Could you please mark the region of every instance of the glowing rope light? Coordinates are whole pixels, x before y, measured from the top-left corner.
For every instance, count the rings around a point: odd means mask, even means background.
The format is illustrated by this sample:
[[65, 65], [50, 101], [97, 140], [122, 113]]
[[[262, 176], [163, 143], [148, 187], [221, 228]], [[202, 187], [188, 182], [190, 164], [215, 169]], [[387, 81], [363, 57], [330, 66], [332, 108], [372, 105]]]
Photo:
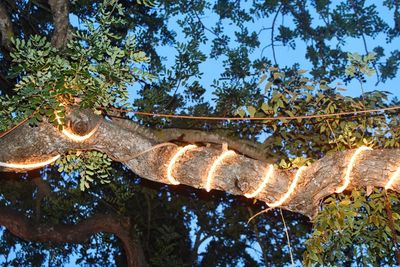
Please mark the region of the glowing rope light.
[[280, 206], [288, 199], [295, 189], [297, 185], [298, 181], [301, 176], [302, 172], [307, 168], [304, 166], [303, 166], [298, 169], [292, 182], [287, 192], [278, 200], [272, 203], [267, 203], [267, 204], [270, 208], [274, 208]]
[[344, 180], [343, 185], [336, 189], [335, 193], [341, 193], [347, 188], [350, 183], [351, 179], [351, 172], [358, 156], [361, 152], [368, 150], [372, 150], [372, 148], [365, 146], [361, 146], [355, 151], [351, 158], [348, 166], [346, 170]]
[[[99, 126], [99, 124], [97, 124], [88, 134], [81, 136], [82, 135], [77, 135], [72, 132], [64, 127], [62, 131], [63, 134], [67, 137], [75, 142], [82, 142], [90, 138], [97, 130]], [[61, 125], [62, 123], [60, 118], [57, 114], [56, 117], [57, 123]]]
[[197, 146], [195, 145], [187, 145], [187, 146], [180, 148], [172, 158], [169, 163], [167, 170], [167, 178], [171, 184], [176, 185], [180, 184], [180, 182], [175, 179], [172, 174], [173, 168], [178, 158], [182, 156], [185, 152], [192, 149], [197, 148]]
[[207, 192], [210, 192], [211, 188], [211, 183], [214, 177], [215, 172], [219, 166], [225, 158], [233, 156], [237, 154], [235, 152], [231, 150], [226, 150], [228, 151], [224, 151], [213, 163], [208, 172], [206, 184], [206, 186], [205, 188]]
[[60, 158], [60, 155], [58, 155], [53, 157], [48, 160], [40, 162], [34, 163], [22, 164], [24, 163], [8, 163], [0, 162], [0, 167], [2, 167], [14, 169], [26, 169], [26, 170], [30, 169], [34, 169], [38, 168], [43, 167], [55, 161], [59, 158]]
[[387, 190], [391, 188], [392, 188], [392, 184], [400, 177], [400, 167], [398, 167], [398, 169], [393, 174], [387, 183], [384, 188]]
[[87, 134], [82, 136], [78, 135], [75, 134], [68, 130], [64, 128], [62, 131], [62, 133], [70, 139], [76, 142], [82, 142], [90, 138], [96, 131], [98, 127], [96, 127], [93, 129]]
[[267, 172], [263, 180], [260, 184], [258, 188], [252, 193], [251, 194], [247, 193], [246, 192], [245, 197], [250, 198], [252, 198], [256, 196], [264, 189], [271, 177], [272, 177], [274, 168], [272, 164], [270, 164]]

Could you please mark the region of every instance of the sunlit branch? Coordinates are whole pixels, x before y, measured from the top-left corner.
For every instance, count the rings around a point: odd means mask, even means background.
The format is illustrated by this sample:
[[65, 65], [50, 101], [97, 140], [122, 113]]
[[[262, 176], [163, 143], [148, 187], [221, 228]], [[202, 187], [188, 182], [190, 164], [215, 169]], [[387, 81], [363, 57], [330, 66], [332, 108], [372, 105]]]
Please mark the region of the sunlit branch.
[[53, 157], [48, 160], [34, 163], [8, 163], [0, 162], [0, 167], [3, 167], [13, 169], [18, 169], [29, 170], [43, 167], [55, 161], [59, 158], [60, 158], [60, 155], [58, 155]]
[[252, 193], [247, 193], [246, 192], [245, 197], [250, 198], [252, 198], [258, 195], [265, 187], [272, 176], [273, 175], [273, 171], [274, 169], [273, 164], [270, 164], [265, 176], [263, 180], [260, 184], [258, 188]]
[[233, 156], [237, 154], [235, 152], [231, 150], [226, 150], [228, 151], [224, 151], [213, 163], [208, 172], [206, 184], [206, 186], [205, 188], [208, 193], [211, 189], [211, 184], [214, 177], [215, 173], [217, 169], [225, 158]]
[[361, 146], [355, 151], [350, 160], [348, 166], [346, 170], [343, 185], [338, 188], [337, 188], [335, 192], [337, 193], [341, 193], [347, 188], [350, 183], [351, 179], [351, 172], [353, 168], [357, 158], [362, 152], [368, 150], [372, 150], [372, 148], [365, 146]]
[[172, 174], [173, 169], [176, 162], [185, 152], [192, 149], [197, 148], [197, 146], [195, 145], [187, 145], [187, 146], [180, 148], [175, 154], [170, 161], [167, 170], [167, 178], [171, 184], [176, 185], [180, 184], [180, 182], [175, 179]]
[[298, 169], [292, 182], [287, 192], [278, 200], [272, 203], [267, 203], [267, 204], [270, 208], [274, 208], [282, 205], [290, 196], [294, 191], [297, 185], [298, 181], [301, 176], [302, 172], [306, 169], [306, 166], [303, 166]]
[[390, 178], [388, 182], [387, 183], [384, 188], [387, 190], [391, 188], [392, 188], [393, 183], [400, 177], [400, 167], [398, 167], [398, 168], [393, 174]]

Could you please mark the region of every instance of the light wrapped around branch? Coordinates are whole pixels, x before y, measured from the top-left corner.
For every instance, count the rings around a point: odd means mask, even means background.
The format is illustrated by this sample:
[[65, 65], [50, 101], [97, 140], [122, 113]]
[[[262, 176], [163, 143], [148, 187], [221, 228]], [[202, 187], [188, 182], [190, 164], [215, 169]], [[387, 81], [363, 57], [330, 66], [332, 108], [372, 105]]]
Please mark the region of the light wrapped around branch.
[[390, 178], [388, 182], [386, 183], [385, 188], [386, 190], [391, 189], [393, 184], [400, 176], [400, 167], [397, 168], [397, 169]]
[[298, 169], [292, 182], [289, 187], [288, 191], [279, 199], [276, 201], [272, 203], [267, 203], [267, 205], [271, 208], [273, 208], [281, 206], [290, 196], [294, 191], [300, 178], [302, 173], [306, 168], [306, 166], [303, 166]]
[[57, 155], [45, 161], [43, 161], [32, 163], [10, 163], [0, 162], [0, 167], [10, 168], [11, 169], [30, 170], [40, 168], [45, 166], [56, 161], [59, 157], [60, 159], [60, 155]]
[[273, 173], [274, 169], [273, 164], [270, 164], [267, 171], [265, 176], [263, 180], [258, 187], [253, 193], [247, 193], [246, 192], [245, 197], [249, 198], [253, 198], [257, 196], [265, 187], [268, 183], [268, 182], [273, 175]]
[[225, 158], [235, 156], [236, 154], [234, 151], [230, 150], [226, 150], [214, 161], [210, 168], [208, 172], [205, 189], [208, 192], [212, 191], [211, 190], [211, 184], [213, 180], [217, 169], [222, 163]]
[[195, 145], [187, 145], [187, 146], [180, 148], [171, 159], [168, 165], [167, 172], [167, 178], [170, 183], [174, 185], [177, 185], [181, 183], [175, 179], [172, 174], [176, 161], [187, 151], [198, 147]]
[[335, 192], [337, 193], [341, 193], [347, 188], [351, 181], [351, 172], [355, 164], [357, 157], [364, 151], [368, 150], [372, 150], [372, 148], [364, 146], [361, 146], [354, 152], [350, 160], [347, 168], [345, 174], [343, 184], [338, 188], [337, 188]]
[[[83, 142], [87, 140], [91, 137], [92, 137], [95, 132], [96, 132], [100, 125], [100, 123], [97, 123], [95, 127], [88, 133], [84, 135], [78, 135], [74, 133], [65, 127], [63, 128], [62, 132], [64, 136], [75, 142]], [[58, 123], [58, 124], [62, 125], [61, 118], [57, 115], [56, 114], [56, 119]]]

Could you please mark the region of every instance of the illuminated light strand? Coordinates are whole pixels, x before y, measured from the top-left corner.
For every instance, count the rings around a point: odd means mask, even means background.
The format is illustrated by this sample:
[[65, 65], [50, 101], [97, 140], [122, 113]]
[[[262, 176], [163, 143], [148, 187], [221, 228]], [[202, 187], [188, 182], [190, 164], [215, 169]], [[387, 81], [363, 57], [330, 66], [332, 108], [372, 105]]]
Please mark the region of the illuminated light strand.
[[[89, 133], [81, 136], [81, 135], [74, 134], [74, 133], [64, 127], [62, 131], [63, 134], [67, 137], [75, 142], [83, 142], [88, 139], [96, 132], [100, 125], [100, 121]], [[58, 124], [62, 125], [62, 123], [60, 118], [56, 113], [56, 119], [58, 123]]]
[[386, 184], [384, 188], [385, 188], [385, 190], [391, 189], [393, 184], [400, 176], [400, 167], [398, 167], [396, 171], [393, 174], [389, 180]]
[[225, 158], [235, 156], [236, 154], [234, 151], [230, 150], [226, 150], [214, 161], [208, 172], [206, 184], [205, 189], [208, 192], [212, 191], [211, 190], [211, 183], [214, 177], [214, 175], [217, 169], [222, 162]]
[[260, 184], [258, 188], [252, 193], [247, 193], [246, 192], [245, 197], [249, 198], [253, 198], [259, 194], [265, 187], [272, 176], [273, 174], [274, 169], [273, 164], [270, 164], [267, 172], [263, 180]]
[[62, 155], [58, 155], [53, 157], [48, 160], [40, 162], [34, 163], [29, 163], [25, 164], [21, 163], [8, 163], [0, 162], [0, 167], [2, 167], [14, 169], [26, 169], [26, 170], [39, 168], [42, 167], [43, 167], [57, 160]]
[[167, 170], [167, 178], [171, 184], [175, 185], [179, 185], [181, 183], [175, 179], [172, 174], [173, 169], [176, 162], [183, 154], [189, 150], [196, 148], [198, 147], [195, 145], [187, 145], [187, 146], [180, 148], [175, 154], [170, 161]]
[[297, 171], [294, 178], [289, 187], [288, 191], [278, 200], [272, 203], [267, 203], [267, 204], [270, 208], [274, 208], [282, 205], [291, 195], [294, 191], [297, 185], [299, 178], [300, 180], [301, 175], [306, 168], [306, 166], [301, 166]]
[[64, 128], [62, 131], [62, 133], [70, 139], [76, 142], [82, 142], [90, 138], [97, 130], [99, 126], [99, 124], [94, 128], [88, 134], [81, 136], [82, 135], [77, 135], [70, 131]]
[[337, 193], [341, 193], [347, 188], [351, 181], [351, 172], [354, 166], [356, 160], [359, 155], [360, 154], [364, 151], [368, 150], [372, 150], [372, 148], [365, 146], [361, 146], [355, 151], [351, 158], [349, 162], [349, 164], [346, 170], [343, 185], [338, 188], [337, 188], [335, 192]]

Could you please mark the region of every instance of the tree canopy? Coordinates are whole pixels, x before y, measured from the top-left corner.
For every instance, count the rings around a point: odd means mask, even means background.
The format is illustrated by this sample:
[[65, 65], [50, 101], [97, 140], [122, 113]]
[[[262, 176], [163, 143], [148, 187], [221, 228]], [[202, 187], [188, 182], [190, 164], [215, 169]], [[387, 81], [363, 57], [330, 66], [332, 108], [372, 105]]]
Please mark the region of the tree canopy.
[[[1, 68], [0, 73], [0, 226], [0, 261], [6, 266], [30, 265], [34, 266], [71, 264], [101, 266], [276, 266], [295, 264], [313, 265], [400, 265], [400, 255], [398, 237], [399, 225], [400, 131], [398, 88], [380, 89], [396, 84], [400, 59], [399, 42], [400, 23], [399, 2], [389, 0], [376, 4], [360, 0], [334, 2], [327, 0], [295, 1], [244, 1], [222, 0], [165, 1], [109, 0], [89, 1], [45, 0], [5, 0], [0, 3]], [[292, 62], [284, 53], [304, 53], [302, 62]], [[357, 52], [351, 45], [358, 39]]]

